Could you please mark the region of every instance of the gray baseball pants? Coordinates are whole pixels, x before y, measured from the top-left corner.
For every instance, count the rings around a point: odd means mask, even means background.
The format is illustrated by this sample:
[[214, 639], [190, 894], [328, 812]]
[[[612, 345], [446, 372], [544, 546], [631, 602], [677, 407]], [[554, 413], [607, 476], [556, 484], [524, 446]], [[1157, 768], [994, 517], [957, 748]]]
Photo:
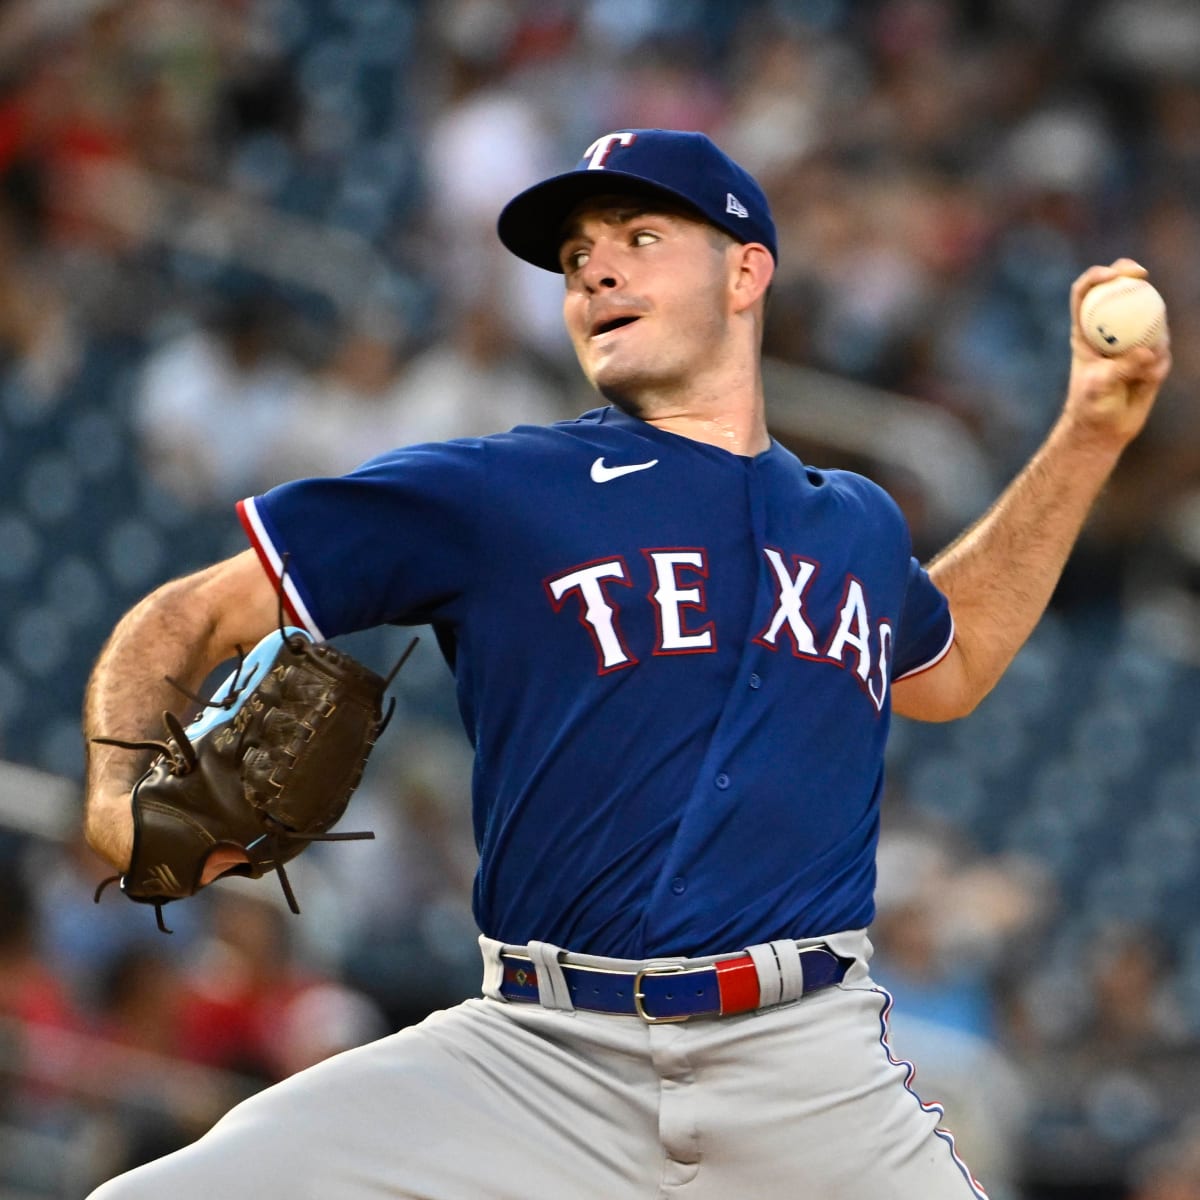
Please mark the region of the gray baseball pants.
[[936, 1106], [923, 1104], [910, 1089], [912, 1067], [895, 1060], [885, 1040], [888, 997], [867, 975], [868, 940], [861, 931], [822, 939], [840, 954], [860, 956], [842, 983], [775, 1007], [735, 1016], [651, 1026], [638, 1019], [488, 999], [498, 944], [484, 938], [486, 996], [433, 1015], [417, 1026], [337, 1056], [275, 1085], [237, 1106], [195, 1144], [101, 1186], [90, 1200], [212, 1200], [216, 1195], [286, 1200], [377, 1200], [396, 1197], [426, 1200], [652, 1200], [808, 1200], [969, 1200], [986, 1196], [958, 1158]]

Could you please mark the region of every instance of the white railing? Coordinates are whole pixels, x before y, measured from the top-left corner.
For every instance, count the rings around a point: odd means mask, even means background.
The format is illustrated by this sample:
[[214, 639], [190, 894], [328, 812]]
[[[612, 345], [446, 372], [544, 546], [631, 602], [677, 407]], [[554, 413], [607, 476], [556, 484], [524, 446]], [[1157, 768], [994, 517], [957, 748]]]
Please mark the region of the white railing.
[[926, 516], [936, 533], [953, 534], [982, 514], [999, 491], [995, 467], [971, 433], [957, 417], [932, 404], [813, 369], [768, 359], [764, 373], [771, 431], [781, 440], [820, 446], [830, 457], [814, 466], [839, 467], [839, 454], [865, 459], [881, 468], [879, 482], [887, 487], [889, 475], [919, 492]]
[[49, 841], [63, 843], [69, 841], [81, 822], [82, 802], [79, 785], [69, 779], [27, 766], [0, 760], [0, 828]]

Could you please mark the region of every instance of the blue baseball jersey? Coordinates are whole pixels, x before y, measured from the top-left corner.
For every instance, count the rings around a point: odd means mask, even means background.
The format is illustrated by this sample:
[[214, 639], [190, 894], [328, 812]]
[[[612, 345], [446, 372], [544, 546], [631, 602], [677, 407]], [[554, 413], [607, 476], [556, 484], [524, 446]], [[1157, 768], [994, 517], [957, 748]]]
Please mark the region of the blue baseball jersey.
[[480, 861], [473, 894], [480, 930], [506, 942], [548, 941], [578, 952], [630, 958], [721, 953], [777, 938], [813, 936], [867, 925], [873, 917], [874, 865], [892, 682], [938, 662], [954, 637], [947, 602], [913, 557], [904, 517], [884, 490], [855, 473], [811, 469], [779, 444], [747, 458], [654, 427], [609, 407], [555, 425], [388, 452], [342, 477], [298, 480], [241, 503], [242, 520], [270, 573], [288, 556], [285, 590], [292, 616], [319, 639], [385, 623], [433, 625], [456, 678], [459, 709], [474, 749], [473, 820]]

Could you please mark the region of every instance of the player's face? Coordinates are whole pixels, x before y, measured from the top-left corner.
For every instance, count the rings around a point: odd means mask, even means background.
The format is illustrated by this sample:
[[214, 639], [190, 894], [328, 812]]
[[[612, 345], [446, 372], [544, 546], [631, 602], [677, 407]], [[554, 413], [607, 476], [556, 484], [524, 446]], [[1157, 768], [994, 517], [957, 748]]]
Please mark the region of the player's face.
[[729, 352], [729, 249], [736, 244], [714, 227], [681, 212], [666, 211], [635, 197], [601, 197], [579, 206], [568, 221], [560, 253], [566, 285], [564, 319], [586, 378], [609, 400], [638, 415], [696, 385], [706, 371]]

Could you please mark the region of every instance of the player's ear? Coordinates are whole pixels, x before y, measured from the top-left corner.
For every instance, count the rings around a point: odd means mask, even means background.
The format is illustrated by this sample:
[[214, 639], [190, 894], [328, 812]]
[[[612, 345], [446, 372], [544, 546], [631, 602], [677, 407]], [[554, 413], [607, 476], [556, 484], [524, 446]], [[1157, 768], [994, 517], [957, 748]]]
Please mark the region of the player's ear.
[[764, 296], [772, 280], [775, 268], [774, 258], [766, 247], [759, 243], [736, 244], [731, 254], [731, 276], [733, 312], [741, 312], [750, 308]]

